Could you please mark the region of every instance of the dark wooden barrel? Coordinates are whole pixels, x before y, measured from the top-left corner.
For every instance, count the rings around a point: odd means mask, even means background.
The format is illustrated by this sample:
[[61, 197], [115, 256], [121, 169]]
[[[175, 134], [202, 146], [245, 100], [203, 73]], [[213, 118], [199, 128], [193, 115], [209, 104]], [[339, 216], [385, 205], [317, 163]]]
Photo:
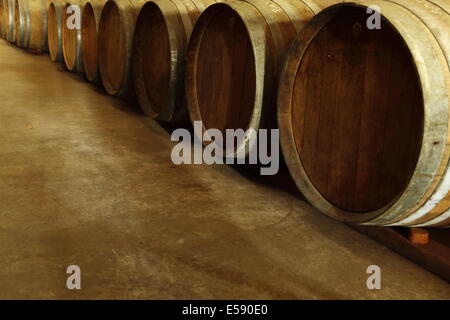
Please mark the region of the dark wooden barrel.
[[48, 44], [50, 59], [55, 62], [63, 62], [62, 41], [62, 27], [63, 15], [65, 6], [65, 2], [54, 1], [49, 4], [47, 12], [47, 24]]
[[82, 51], [84, 70], [87, 79], [94, 82], [99, 80], [98, 59], [98, 52], [97, 48], [98, 38], [98, 30], [101, 14], [105, 1], [103, 0], [91, 0], [84, 5], [82, 20]]
[[[311, 204], [329, 216], [346, 222], [379, 225], [426, 226], [450, 226], [449, 166], [450, 144], [449, 109], [450, 85], [449, 62], [450, 46], [449, 40], [450, 20], [448, 2], [441, 0], [426, 1], [418, 0], [395, 0], [389, 1], [371, 0], [350, 4], [341, 4], [327, 9], [313, 19], [298, 37], [290, 51], [280, 83], [278, 101], [278, 115], [283, 154], [297, 186]], [[366, 23], [368, 18], [367, 6], [378, 5], [382, 17], [380, 29], [369, 29]]]
[[140, 0], [123, 0], [119, 1], [109, 0], [104, 7], [101, 16], [98, 35], [98, 60], [102, 84], [107, 92], [111, 95], [125, 97], [130, 99], [134, 97], [134, 92], [131, 74], [131, 59], [133, 44], [133, 38], [137, 17], [141, 8], [145, 2]]
[[46, 0], [15, 0], [15, 32], [15, 43], [20, 47], [43, 51], [48, 51], [47, 38], [47, 15]]
[[[191, 121], [202, 121], [205, 129], [213, 128], [218, 129], [224, 133], [226, 129], [255, 129], [276, 127], [276, 95], [279, 75], [286, 53], [297, 34], [311, 18], [322, 9], [338, 1], [314, 1], [286, 0], [282, 1], [251, 0], [247, 1], [232, 1], [215, 4], [206, 9], [200, 17], [192, 33], [188, 51], [186, 70], [186, 98]], [[233, 150], [224, 150], [225, 156], [236, 156], [237, 150], [245, 150], [248, 142], [244, 140]]]
[[140, 106], [146, 114], [158, 120], [171, 121], [187, 118], [188, 114], [185, 106], [184, 91], [184, 63], [187, 47], [192, 30], [199, 16], [207, 7], [216, 2], [213, 0], [157, 0], [147, 2], [140, 12], [136, 28], [134, 44], [133, 65], [133, 74], [135, 87]]
[[63, 22], [61, 27], [62, 35], [62, 49], [64, 61], [66, 67], [69, 71], [76, 72], [84, 72], [82, 54], [81, 23], [81, 19], [79, 28], [73, 28], [69, 29], [67, 22], [70, 16], [74, 14], [74, 12], [68, 13], [68, 8], [71, 6], [76, 6], [82, 16], [84, 1], [72, 1], [65, 4], [63, 11]]

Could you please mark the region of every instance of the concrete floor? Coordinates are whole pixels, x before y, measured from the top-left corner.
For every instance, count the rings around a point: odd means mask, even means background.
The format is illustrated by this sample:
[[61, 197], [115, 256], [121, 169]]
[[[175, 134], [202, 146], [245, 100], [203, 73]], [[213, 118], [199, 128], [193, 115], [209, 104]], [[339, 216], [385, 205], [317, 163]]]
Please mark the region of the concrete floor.
[[[227, 166], [174, 166], [170, 160], [171, 144], [168, 133], [157, 124], [118, 100], [104, 95], [101, 90], [83, 81], [81, 77], [64, 71], [61, 65], [51, 63], [47, 56], [34, 56], [0, 40], [0, 298], [41, 299], [117, 298], [158, 299], [362, 299], [389, 299], [450, 298], [450, 288], [448, 283], [344, 225], [326, 217], [286, 192], [245, 177]], [[66, 289], [66, 267], [73, 264], [80, 265], [82, 272], [82, 291]], [[366, 288], [366, 268], [373, 264], [380, 265], [382, 273], [382, 290], [371, 291]]]

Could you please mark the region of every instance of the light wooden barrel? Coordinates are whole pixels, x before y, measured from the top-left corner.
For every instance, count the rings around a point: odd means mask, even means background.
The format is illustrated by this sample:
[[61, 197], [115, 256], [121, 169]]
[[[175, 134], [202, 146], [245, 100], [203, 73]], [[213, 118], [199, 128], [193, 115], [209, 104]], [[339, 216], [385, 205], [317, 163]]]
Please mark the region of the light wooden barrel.
[[[74, 72], [83, 72], [84, 70], [83, 66], [82, 51], [82, 39], [81, 35], [82, 33], [81, 28], [82, 16], [84, 1], [78, 1], [74, 0], [65, 4], [63, 11], [62, 21], [63, 21], [61, 28], [62, 34], [62, 51], [65, 65], [68, 70]], [[81, 16], [80, 24], [80, 28], [75, 28], [69, 29], [67, 22], [74, 13], [70, 11], [68, 12], [68, 8], [71, 6], [77, 6]]]
[[15, 4], [15, 0], [4, 0], [3, 10], [4, 12], [3, 17], [4, 31], [5, 39], [9, 41], [10, 42], [14, 42], [15, 40], [14, 29], [14, 24]]
[[[218, 129], [224, 133], [226, 129], [246, 129], [272, 128], [276, 126], [276, 95], [279, 76], [285, 55], [296, 35], [314, 15], [327, 6], [338, 1], [262, 0], [250, 0], [248, 1], [232, 1], [215, 4], [206, 9], [200, 17], [192, 33], [188, 51], [185, 82], [187, 106], [192, 121], [203, 121], [204, 130], [212, 128]], [[228, 157], [233, 157], [247, 149], [248, 140], [242, 140], [234, 150], [227, 150], [224, 146], [223, 153]]]
[[98, 30], [101, 14], [105, 1], [103, 0], [91, 0], [84, 5], [82, 20], [82, 54], [85, 74], [87, 79], [94, 82], [99, 81], [98, 54], [97, 46], [98, 40]]
[[186, 109], [184, 96], [184, 62], [186, 55], [187, 47], [192, 30], [199, 16], [207, 7], [216, 1], [212, 0], [156, 0], [147, 2], [139, 14], [134, 40], [133, 69], [134, 85], [141, 109], [148, 115], [158, 120], [171, 121], [187, 118], [188, 114]]
[[20, 47], [43, 51], [48, 51], [47, 38], [47, 17], [46, 0], [15, 0], [15, 18], [14, 16], [15, 24], [15, 42]]
[[107, 92], [111, 95], [120, 96], [128, 98], [134, 97], [134, 92], [131, 74], [131, 59], [133, 44], [134, 31], [138, 14], [145, 2], [140, 0], [126, 0], [116, 1], [110, 0], [105, 5], [101, 15], [98, 37], [98, 60], [102, 84]]
[[47, 26], [48, 24], [48, 44], [50, 56], [50, 59], [55, 62], [63, 62], [62, 41], [62, 27], [63, 15], [65, 4], [66, 3], [58, 1], [54, 1], [49, 4], [47, 13], [48, 19]]
[[[278, 113], [282, 150], [290, 171], [299, 189], [312, 205], [331, 217], [345, 222], [378, 225], [425, 226], [450, 226], [449, 166], [450, 144], [449, 118], [450, 76], [449, 70], [450, 54], [449, 32], [450, 28], [449, 3], [445, 0], [395, 0], [389, 1], [371, 0], [352, 4], [343, 4], [327, 9], [313, 19], [298, 37], [290, 51], [280, 83], [278, 101]], [[382, 13], [381, 28], [371, 30], [366, 27], [368, 17], [367, 6], [377, 5]]]

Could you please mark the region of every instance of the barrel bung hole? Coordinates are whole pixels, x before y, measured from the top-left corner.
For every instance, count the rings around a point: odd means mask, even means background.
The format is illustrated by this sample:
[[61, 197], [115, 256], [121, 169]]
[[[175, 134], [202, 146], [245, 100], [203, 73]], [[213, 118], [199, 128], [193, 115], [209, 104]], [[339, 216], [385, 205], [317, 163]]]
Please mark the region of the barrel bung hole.
[[171, 53], [168, 28], [165, 21], [163, 14], [159, 8], [155, 3], [150, 2], [145, 5], [140, 14], [137, 30], [136, 38], [139, 69], [141, 73], [144, 84], [146, 97], [153, 112], [158, 116], [169, 101], [170, 90], [171, 58]]
[[[292, 96], [292, 123], [295, 142], [301, 163], [310, 180], [324, 198], [334, 205], [349, 212], [360, 213], [374, 211], [388, 206], [402, 194], [414, 172], [421, 146], [423, 129], [424, 105], [417, 71], [411, 54], [400, 35], [387, 21], [383, 20], [381, 29], [370, 30], [366, 28], [367, 14], [363, 8], [353, 7], [341, 11], [315, 36], [307, 48], [298, 69]], [[363, 27], [358, 33], [353, 32], [355, 23], [360, 23]]]
[[83, 60], [85, 72], [89, 80], [93, 80], [97, 71], [97, 23], [93, 8], [91, 4], [87, 3], [83, 10], [82, 35], [82, 44]]
[[105, 89], [111, 94], [115, 94], [119, 92], [122, 87], [125, 77], [127, 58], [125, 32], [119, 8], [115, 2], [107, 2], [103, 10], [99, 30], [99, 40], [98, 44], [99, 56], [98, 54], [102, 80]]
[[198, 50], [195, 69], [196, 75], [196, 92], [199, 110], [203, 123], [207, 129], [216, 128], [223, 132], [227, 129], [237, 129], [241, 128], [245, 130], [249, 127], [255, 106], [256, 78], [256, 67], [251, 40], [246, 27], [240, 16], [234, 10], [224, 5], [209, 21], [208, 25], [204, 29]]

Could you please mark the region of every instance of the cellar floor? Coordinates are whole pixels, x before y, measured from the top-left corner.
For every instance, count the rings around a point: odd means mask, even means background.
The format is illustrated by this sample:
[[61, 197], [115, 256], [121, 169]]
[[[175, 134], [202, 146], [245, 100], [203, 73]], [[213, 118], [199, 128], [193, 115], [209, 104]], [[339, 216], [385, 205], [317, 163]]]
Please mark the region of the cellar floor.
[[[325, 217], [301, 200], [282, 190], [247, 177], [226, 166], [188, 165], [174, 166], [169, 155], [174, 144], [166, 130], [125, 103], [107, 96], [96, 86], [86, 83], [81, 76], [66, 72], [61, 65], [51, 63], [48, 57], [30, 54], [0, 40], [0, 55], [0, 298], [41, 299], [130, 299], [267, 299], [389, 299], [450, 298], [450, 286], [443, 280], [342, 224]], [[377, 265], [381, 268], [382, 290], [367, 290], [368, 265]], [[68, 265], [78, 265], [81, 269], [81, 290], [67, 290]]]

